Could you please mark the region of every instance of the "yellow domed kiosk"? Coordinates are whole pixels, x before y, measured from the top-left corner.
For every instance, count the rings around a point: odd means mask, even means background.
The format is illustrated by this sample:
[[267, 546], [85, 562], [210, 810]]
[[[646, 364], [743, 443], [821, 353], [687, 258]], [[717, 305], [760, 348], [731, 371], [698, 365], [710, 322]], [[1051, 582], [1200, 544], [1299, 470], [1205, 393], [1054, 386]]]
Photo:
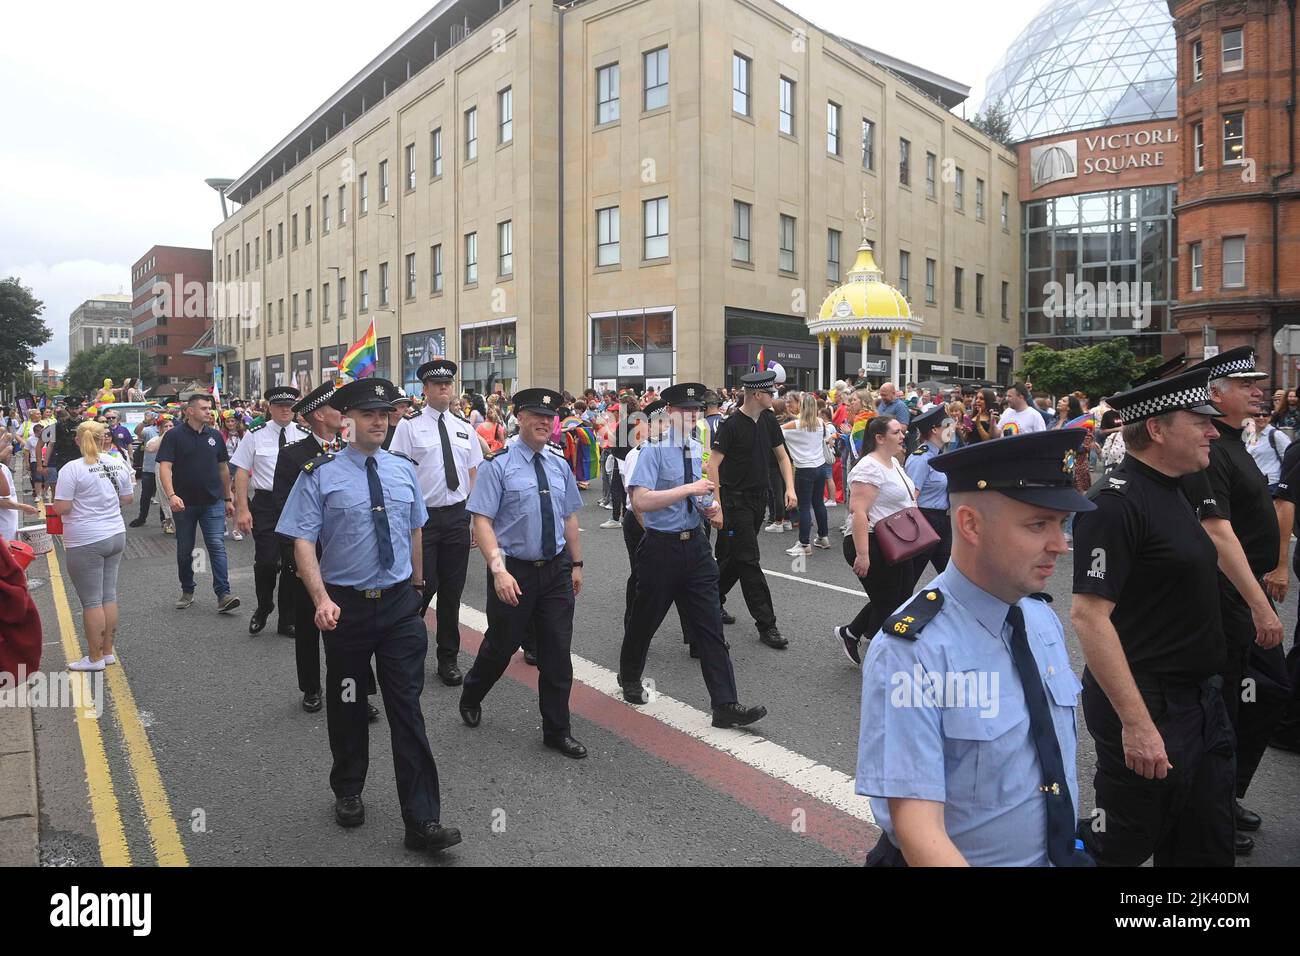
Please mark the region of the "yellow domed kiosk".
[[[900, 385], [899, 374], [910, 358], [912, 336], [923, 329], [923, 320], [913, 314], [907, 298], [896, 288], [884, 281], [883, 272], [876, 263], [871, 243], [866, 238], [866, 228], [873, 216], [866, 208], [857, 216], [863, 227], [863, 239], [847, 282], [831, 292], [824, 301], [817, 317], [808, 321], [808, 332], [817, 337], [819, 345], [819, 388], [829, 388], [839, 376], [837, 357], [840, 337], [856, 336], [862, 340], [862, 354], [866, 357], [868, 337], [873, 334], [886, 334], [891, 344], [891, 365], [890, 380]], [[823, 351], [827, 338], [830, 343], [829, 376], [825, 375]], [[900, 355], [905, 356], [901, 367]]]

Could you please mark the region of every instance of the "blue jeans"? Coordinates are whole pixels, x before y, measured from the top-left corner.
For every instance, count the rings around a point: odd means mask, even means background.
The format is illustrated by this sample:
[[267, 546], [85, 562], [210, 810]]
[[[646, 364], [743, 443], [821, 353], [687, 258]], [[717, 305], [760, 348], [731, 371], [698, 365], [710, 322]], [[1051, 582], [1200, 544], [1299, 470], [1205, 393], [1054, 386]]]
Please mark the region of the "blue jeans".
[[176, 534], [178, 572], [182, 591], [193, 594], [196, 589], [193, 563], [197, 528], [201, 527], [212, 572], [214, 591], [219, 601], [230, 593], [226, 551], [224, 546], [225, 510], [223, 503], [218, 502], [205, 506], [188, 506], [180, 512], [173, 512]]
[[824, 480], [822, 467], [815, 468], [796, 468], [795, 473], [795, 489], [798, 501], [799, 519], [799, 540], [801, 545], [806, 545], [810, 542], [812, 519], [815, 513], [819, 537], [828, 537], [828, 518], [823, 496]]

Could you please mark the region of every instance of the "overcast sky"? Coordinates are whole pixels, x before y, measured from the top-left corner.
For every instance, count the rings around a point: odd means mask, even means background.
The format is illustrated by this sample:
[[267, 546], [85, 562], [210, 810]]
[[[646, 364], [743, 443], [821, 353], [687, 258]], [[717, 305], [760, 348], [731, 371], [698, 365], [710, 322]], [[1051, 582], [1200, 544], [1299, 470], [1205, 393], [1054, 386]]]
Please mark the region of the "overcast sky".
[[[73, 1], [9, 4], [5, 11], [6, 53], [0, 63], [0, 89], [7, 90], [0, 141], [0, 276], [17, 275], [46, 305], [44, 316], [55, 336], [37, 355], [59, 369], [66, 364], [68, 315], [83, 301], [101, 293], [130, 292], [130, 266], [154, 244], [206, 247], [220, 215], [219, 198], [203, 182], [211, 176], [237, 177], [432, 6], [431, 0], [388, 0], [370, 7], [340, 0], [317, 0], [308, 6], [284, 0], [227, 0], [215, 5], [142, 0], [114, 3]], [[1000, 0], [995, 9], [962, 0], [914, 0], [908, 4], [864, 5], [838, 0], [784, 0], [785, 4], [817, 25], [972, 86], [967, 115], [974, 116], [989, 70], [1046, 0]]]

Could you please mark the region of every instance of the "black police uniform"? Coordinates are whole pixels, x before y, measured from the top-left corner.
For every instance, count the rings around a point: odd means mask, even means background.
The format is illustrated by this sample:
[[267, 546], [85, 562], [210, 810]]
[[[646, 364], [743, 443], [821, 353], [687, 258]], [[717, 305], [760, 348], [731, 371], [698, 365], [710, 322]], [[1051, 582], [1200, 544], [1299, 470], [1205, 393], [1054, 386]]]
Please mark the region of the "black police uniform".
[[[1298, 619], [1291, 648], [1286, 657], [1287, 676], [1291, 687], [1291, 697], [1286, 711], [1274, 730], [1270, 743], [1280, 748], [1300, 752], [1300, 619]], [[1284, 453], [1280, 480], [1275, 491], [1275, 499], [1287, 501], [1295, 505], [1300, 505], [1300, 441], [1294, 441]], [[1300, 548], [1295, 548], [1292, 559], [1292, 572], [1300, 579]], [[1294, 527], [1283, 531], [1288, 535], [1296, 532]]]
[[[1171, 768], [1166, 779], [1146, 779], [1126, 766], [1120, 719], [1091, 670], [1084, 669], [1082, 701], [1086, 723], [1096, 745], [1095, 798], [1102, 825], [1080, 827], [1088, 850], [1100, 865], [1138, 866], [1153, 855], [1156, 866], [1231, 866], [1234, 862], [1232, 784], [1235, 765], [1232, 734], [1222, 693], [1225, 657], [1216, 580], [1217, 550], [1181, 490], [1179, 479], [1155, 470], [1131, 455], [1089, 491], [1098, 510], [1075, 517], [1073, 593], [1094, 595], [1115, 603], [1111, 618], [1138, 689], [1163, 740]], [[1128, 423], [1180, 409], [1213, 415], [1204, 374], [1194, 373], [1147, 385], [1110, 400]]]
[[[274, 532], [284, 501], [277, 503], [272, 490], [255, 488], [255, 477], [250, 464], [249, 487], [252, 495], [248, 505], [252, 518], [252, 535], [254, 542], [254, 572], [257, 607], [250, 620], [249, 633], [257, 633], [262, 630], [273, 607], [278, 607], [277, 632], [286, 636], [293, 636], [295, 615], [293, 596], [292, 574], [284, 572], [281, 559], [282, 539]], [[275, 386], [265, 391], [264, 397], [269, 403], [278, 405], [293, 404], [301, 397], [301, 392], [293, 386]], [[280, 451], [307, 436], [304, 430], [290, 422], [280, 433]], [[249, 441], [267, 427], [269, 420], [248, 430], [244, 440]]]

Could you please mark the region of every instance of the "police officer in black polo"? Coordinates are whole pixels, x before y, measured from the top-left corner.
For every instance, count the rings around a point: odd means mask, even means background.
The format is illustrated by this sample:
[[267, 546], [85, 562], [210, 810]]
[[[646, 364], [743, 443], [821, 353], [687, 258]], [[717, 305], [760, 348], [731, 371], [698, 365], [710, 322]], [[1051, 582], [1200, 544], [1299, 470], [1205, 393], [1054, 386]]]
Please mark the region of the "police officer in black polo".
[[1243, 442], [1243, 421], [1259, 411], [1265, 396], [1256, 383], [1267, 375], [1256, 368], [1254, 349], [1244, 346], [1227, 350], [1193, 368], [1208, 373], [1210, 397], [1223, 416], [1215, 422], [1219, 438], [1213, 443], [1208, 468], [1184, 479], [1184, 489], [1216, 547], [1220, 570], [1218, 584], [1228, 659], [1225, 674], [1225, 700], [1237, 737], [1236, 797], [1237, 853], [1246, 854], [1254, 848], [1250, 832], [1260, 828], [1261, 817], [1241, 805], [1270, 737], [1285, 708], [1289, 687], [1281, 644], [1283, 628], [1261, 579], [1276, 566], [1281, 545], [1278, 521], [1268, 483]]
[[1074, 526], [1074, 575], [1071, 619], [1086, 659], [1082, 698], [1086, 724], [1096, 743], [1095, 818], [1080, 828], [1089, 852], [1100, 865], [1138, 866], [1153, 856], [1155, 866], [1231, 866], [1233, 862], [1233, 737], [1223, 697], [1225, 654], [1216, 574], [1217, 550], [1180, 487], [1181, 479], [1202, 470], [1210, 459], [1218, 411], [1211, 403], [1204, 369], [1144, 385], [1108, 400], [1122, 417], [1127, 457], [1089, 492], [1097, 510], [1077, 515]]
[[326, 709], [333, 764], [330, 779], [336, 798], [335, 818], [345, 828], [364, 823], [363, 789], [369, 762], [367, 716], [359, 688], [374, 657], [390, 728], [398, 795], [405, 824], [405, 847], [435, 853], [461, 841], [459, 830], [441, 827], [438, 777], [420, 710], [428, 637], [422, 617], [421, 534], [425, 513], [414, 465], [407, 459], [381, 450], [392, 405], [387, 396], [392, 383], [372, 378], [349, 383], [335, 390], [329, 402], [352, 421], [350, 447], [309, 460], [290, 493], [276, 531], [293, 539], [297, 569], [316, 609], [315, 622], [324, 634], [326, 657]]

